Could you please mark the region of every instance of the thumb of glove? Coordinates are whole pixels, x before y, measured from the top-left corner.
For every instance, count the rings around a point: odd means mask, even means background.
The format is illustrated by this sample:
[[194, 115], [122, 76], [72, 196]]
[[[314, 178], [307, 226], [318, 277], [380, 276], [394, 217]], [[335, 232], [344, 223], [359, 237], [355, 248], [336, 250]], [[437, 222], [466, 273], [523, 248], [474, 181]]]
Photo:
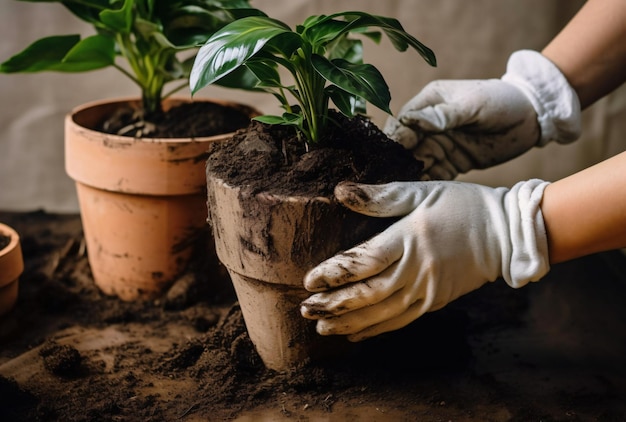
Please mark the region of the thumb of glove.
[[[430, 193], [426, 186], [419, 188], [407, 189], [407, 184], [402, 182], [395, 182], [379, 185], [372, 185], [360, 184], [352, 182], [342, 182], [335, 187], [334, 194], [338, 201], [351, 210], [366, 215], [376, 217], [399, 217], [407, 215], [413, 211]], [[430, 183], [439, 183], [437, 182], [427, 182]]]

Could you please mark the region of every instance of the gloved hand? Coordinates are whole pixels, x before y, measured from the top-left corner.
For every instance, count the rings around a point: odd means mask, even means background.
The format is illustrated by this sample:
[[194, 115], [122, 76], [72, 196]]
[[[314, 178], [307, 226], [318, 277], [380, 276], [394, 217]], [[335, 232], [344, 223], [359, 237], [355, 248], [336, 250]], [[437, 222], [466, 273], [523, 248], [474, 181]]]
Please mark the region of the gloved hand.
[[427, 312], [439, 309], [455, 299], [501, 277], [511, 286], [516, 288], [539, 279], [549, 271], [547, 240], [540, 205], [547, 182], [535, 179], [516, 184], [513, 188], [491, 188], [471, 183], [434, 181], [424, 182], [396, 182], [384, 185], [340, 184], [335, 190], [336, 198], [355, 212], [377, 217], [404, 216], [386, 230], [361, 244], [326, 260], [308, 272], [304, 280], [305, 289], [315, 293], [301, 303], [301, 313], [306, 318], [317, 320], [317, 332], [323, 335], [347, 334], [350, 341], [357, 341], [403, 327]]
[[441, 80], [432, 82], [404, 106], [398, 114], [398, 119], [389, 118], [384, 129], [385, 133], [412, 151], [417, 159], [424, 161], [426, 179], [450, 180], [470, 170], [487, 168], [518, 156], [535, 146], [543, 146], [552, 140], [562, 143], [572, 142], [579, 137], [581, 109], [577, 95], [559, 69], [540, 53], [528, 50], [523, 50], [513, 53], [508, 62], [506, 74], [500, 79], [478, 80]]

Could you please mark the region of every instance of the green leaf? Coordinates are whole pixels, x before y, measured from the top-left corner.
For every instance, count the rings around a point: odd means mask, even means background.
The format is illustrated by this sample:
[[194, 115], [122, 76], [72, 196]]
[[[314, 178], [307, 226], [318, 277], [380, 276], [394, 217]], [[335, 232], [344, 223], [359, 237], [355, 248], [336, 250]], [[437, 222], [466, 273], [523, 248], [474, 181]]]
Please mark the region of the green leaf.
[[337, 58], [342, 58], [352, 63], [363, 63], [363, 45], [361, 40], [351, 39], [345, 36], [342, 36], [328, 46], [326, 56], [330, 60]]
[[347, 30], [350, 26], [350, 22], [336, 20], [326, 16], [321, 16], [305, 25], [302, 33], [304, 38], [308, 40], [312, 45], [319, 46], [323, 45], [336, 39], [343, 34], [347, 32]]
[[100, 19], [111, 31], [125, 34], [130, 33], [133, 23], [133, 6], [135, 2], [134, 0], [125, 0], [121, 9], [113, 10], [103, 10], [100, 14]]
[[109, 37], [100, 35], [95, 35], [84, 39], [74, 46], [63, 59], [63, 65], [80, 66], [85, 66], [85, 69], [94, 69], [103, 68], [114, 64], [116, 52], [115, 51], [115, 43], [113, 39]]
[[181, 37], [185, 38], [189, 34], [202, 35], [205, 37], [200, 41], [203, 43], [217, 30], [234, 20], [232, 16], [227, 10], [211, 10], [207, 7], [193, 5], [183, 5], [161, 13], [160, 19], [163, 25], [164, 31], [169, 37]]
[[252, 119], [262, 123], [271, 125], [278, 124], [282, 124], [286, 121], [280, 116], [270, 115], [263, 115], [255, 117]]
[[242, 66], [218, 80], [214, 82], [217, 85], [228, 88], [239, 89], [253, 91], [264, 91], [258, 87], [258, 80], [254, 73], [245, 67]]
[[251, 9], [251, 7], [248, 0], [205, 0], [201, 3], [206, 3], [208, 7], [228, 9]]
[[325, 90], [326, 94], [329, 96], [339, 111], [343, 114], [349, 117], [359, 114], [365, 114], [366, 112], [365, 102], [362, 98], [345, 91], [335, 85], [330, 85]]
[[268, 115], [264, 115], [255, 117], [252, 119], [265, 124], [276, 125], [274, 124], [284, 125], [297, 126], [298, 127], [302, 125], [302, 116], [299, 114], [285, 112], [282, 116]]
[[354, 64], [342, 59], [336, 59], [331, 62], [323, 56], [315, 55], [311, 57], [313, 66], [325, 79], [351, 94], [361, 97], [366, 101], [386, 112], [391, 114], [389, 107], [391, 96], [387, 85], [383, 77], [380, 73], [374, 66], [367, 64]]
[[[335, 32], [335, 36], [348, 32], [360, 32], [367, 28], [377, 27], [382, 29], [386, 34], [394, 46], [398, 51], [405, 51], [409, 46], [413, 48], [432, 66], [436, 66], [436, 57], [432, 51], [413, 36], [406, 32], [400, 23], [397, 19], [373, 15], [364, 12], [354, 11], [333, 14], [327, 17], [329, 20], [341, 17], [349, 21], [339, 33], [339, 26], [332, 28]], [[331, 36], [332, 32], [323, 28], [327, 22], [323, 21], [319, 21], [308, 30], [321, 40]]]
[[217, 32], [201, 47], [196, 56], [196, 60], [190, 76], [190, 86], [193, 93], [230, 73], [243, 64], [251, 57], [259, 51], [274, 37], [291, 32], [288, 26], [277, 20], [259, 16], [253, 16], [234, 21]]
[[19, 1], [29, 3], [62, 3], [65, 1], [63, 0], [16, 0]]
[[282, 86], [280, 75], [275, 64], [262, 60], [252, 60], [247, 61], [246, 65], [249, 69], [257, 78], [257, 86], [264, 87], [274, 87], [278, 88]]
[[299, 114], [287, 112], [283, 113], [282, 118], [283, 118], [285, 123], [283, 124], [294, 125], [298, 125], [298, 126], [302, 124], [303, 116], [300, 114]]
[[189, 4], [165, 3], [172, 6], [159, 15], [163, 26], [163, 31], [173, 44], [180, 46], [197, 46], [206, 42], [215, 32], [234, 20], [249, 16], [265, 16], [262, 12], [248, 6], [247, 1], [201, 2], [194, 4]]
[[[24, 50], [6, 61], [0, 65], [0, 72], [7, 73], [49, 71], [72, 72], [79, 72], [101, 68], [111, 64], [106, 62], [110, 56], [111, 39], [104, 36], [89, 37], [81, 42], [79, 34], [47, 37], [34, 42]], [[88, 50], [92, 48], [96, 50], [91, 54]]]
[[28, 3], [58, 3], [67, 9], [78, 18], [83, 21], [90, 24], [100, 24], [99, 13], [104, 10], [111, 9], [112, 0], [16, 0], [18, 1]]
[[104, 30], [105, 26], [100, 19], [100, 12], [111, 7], [109, 0], [92, 0], [88, 2], [84, 2], [80, 1], [62, 1], [63, 5], [74, 15], [81, 20], [92, 25], [96, 28]]
[[359, 33], [368, 38], [377, 44], [379, 44], [382, 38], [382, 36], [381, 32], [377, 31], [362, 31], [364, 32], [359, 32]]
[[[142, 40], [150, 41], [156, 45], [154, 46], [164, 50], [173, 49], [177, 48], [161, 31], [160, 26], [153, 22], [138, 17], [135, 21], [134, 29], [136, 34], [139, 35]], [[140, 44], [138, 39], [136, 44]]]
[[307, 29], [313, 26], [317, 23], [324, 20], [325, 20], [329, 18], [325, 15], [312, 15], [308, 17], [307, 17], [304, 22], [300, 25], [298, 25], [298, 31], [301, 33]]

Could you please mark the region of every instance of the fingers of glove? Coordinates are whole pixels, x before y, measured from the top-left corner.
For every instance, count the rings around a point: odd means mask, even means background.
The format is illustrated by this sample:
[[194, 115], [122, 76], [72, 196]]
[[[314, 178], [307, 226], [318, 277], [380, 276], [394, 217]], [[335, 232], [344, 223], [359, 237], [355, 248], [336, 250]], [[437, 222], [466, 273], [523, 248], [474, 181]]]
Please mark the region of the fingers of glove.
[[436, 140], [432, 134], [423, 139], [421, 143], [412, 150], [413, 157], [423, 162], [423, 169], [426, 173], [435, 163], [445, 159], [446, 155], [444, 150]]
[[352, 182], [342, 182], [335, 187], [334, 192], [336, 199], [349, 209], [362, 214], [378, 217], [390, 217], [405, 216], [413, 211], [429, 193], [429, 185], [424, 183], [416, 182], [394, 182], [386, 184], [376, 185], [359, 184]]
[[418, 144], [419, 140], [418, 135], [414, 130], [402, 124], [397, 120], [393, 117], [390, 116], [387, 120], [387, 122], [383, 131], [386, 135], [395, 141], [400, 144], [406, 149], [410, 150], [414, 148]]
[[430, 134], [412, 151], [415, 158], [424, 162], [424, 171], [429, 174], [431, 180], [452, 180], [460, 173], [465, 173], [478, 166], [462, 146], [465, 142], [466, 135], [458, 132], [449, 132], [438, 134]]
[[374, 337], [383, 333], [394, 331], [403, 328], [420, 317], [427, 312], [437, 310], [435, 309], [426, 309], [422, 300], [413, 304], [404, 312], [395, 317], [377, 324], [367, 327], [360, 331], [353, 334], [348, 334], [347, 339], [352, 342], [357, 342], [365, 340], [369, 338]]
[[[534, 145], [536, 137], [532, 128], [537, 125], [533, 120], [520, 122], [513, 122], [511, 126], [503, 127], [499, 131], [476, 133], [477, 132], [452, 130], [441, 134], [434, 134], [429, 137], [439, 144], [445, 152], [447, 161], [455, 168], [458, 173], [465, 173], [473, 169], [482, 169], [501, 163], [526, 151]], [[424, 142], [417, 145], [414, 154], [418, 154], [423, 147]]]
[[383, 131], [386, 135], [391, 137], [392, 134], [396, 132], [399, 127], [403, 126], [394, 116], [390, 115], [391, 116], [388, 116], [384, 126]]
[[392, 225], [387, 230], [363, 243], [342, 253], [336, 255], [324, 261], [309, 271], [304, 278], [304, 286], [308, 291], [315, 292], [324, 291], [358, 281], [363, 280], [381, 273], [399, 259], [403, 253], [402, 235]]
[[454, 148], [454, 146], [449, 144], [453, 142], [444, 134], [430, 134], [424, 138], [420, 144], [415, 147], [412, 151], [414, 158], [423, 162], [424, 167], [423, 168], [424, 172], [429, 173], [432, 167], [441, 163], [448, 161], [447, 157], [448, 155], [446, 149]]
[[398, 116], [398, 120], [403, 124], [415, 130], [421, 130], [427, 132], [439, 132], [456, 127], [458, 120], [458, 107], [453, 104], [439, 104], [435, 106], [430, 106], [417, 110], [412, 109], [401, 112]]
[[[441, 180], [445, 181], [449, 180], [453, 180], [457, 177], [459, 172], [447, 161], [443, 161], [445, 162], [438, 163], [434, 165], [429, 169], [427, 174], [429, 178], [428, 180], [434, 181], [435, 180]], [[425, 178], [421, 180], [426, 180]]]
[[301, 303], [301, 313], [303, 317], [310, 319], [319, 319], [337, 316], [369, 306], [382, 301], [393, 294], [403, 286], [400, 279], [389, 277], [394, 275], [390, 268], [379, 275], [368, 279], [364, 281], [357, 282], [331, 291], [314, 294]]
[[414, 308], [410, 316], [412, 318], [407, 323], [422, 315], [427, 310], [427, 303], [422, 297], [415, 298], [407, 297], [406, 291], [400, 289], [399, 291], [382, 301], [376, 303], [370, 306], [365, 307], [333, 317], [319, 319], [316, 326], [317, 332], [322, 335], [348, 335], [355, 334], [372, 327], [394, 320], [406, 313], [409, 309]]

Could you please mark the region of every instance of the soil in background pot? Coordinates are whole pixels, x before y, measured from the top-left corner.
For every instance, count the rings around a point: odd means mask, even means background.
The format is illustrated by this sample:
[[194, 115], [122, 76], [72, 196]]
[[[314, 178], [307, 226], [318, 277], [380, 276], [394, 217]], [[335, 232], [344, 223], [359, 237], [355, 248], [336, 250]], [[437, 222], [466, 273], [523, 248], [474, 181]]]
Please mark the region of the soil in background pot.
[[148, 120], [144, 118], [141, 110], [133, 107], [121, 108], [101, 125], [100, 131], [123, 136], [158, 138], [172, 138], [205, 137], [234, 132], [238, 129], [246, 127], [249, 122], [249, 116], [242, 111], [211, 102], [197, 101], [177, 105], [164, 112], [154, 115]]
[[0, 234], [0, 251], [9, 245], [11, 238], [1, 233]]

